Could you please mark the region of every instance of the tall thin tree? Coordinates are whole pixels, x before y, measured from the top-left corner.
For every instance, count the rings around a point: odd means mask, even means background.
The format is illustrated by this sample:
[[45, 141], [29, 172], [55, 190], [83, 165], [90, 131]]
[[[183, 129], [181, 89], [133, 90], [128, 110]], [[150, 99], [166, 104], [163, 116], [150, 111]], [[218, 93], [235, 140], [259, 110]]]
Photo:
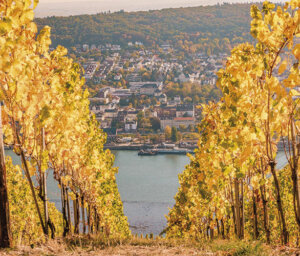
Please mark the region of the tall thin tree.
[[4, 154], [3, 133], [2, 126], [1, 103], [0, 105], [0, 248], [7, 248], [11, 247], [12, 243], [10, 227], [10, 215], [9, 208], [8, 193], [7, 189], [6, 172], [5, 159]]

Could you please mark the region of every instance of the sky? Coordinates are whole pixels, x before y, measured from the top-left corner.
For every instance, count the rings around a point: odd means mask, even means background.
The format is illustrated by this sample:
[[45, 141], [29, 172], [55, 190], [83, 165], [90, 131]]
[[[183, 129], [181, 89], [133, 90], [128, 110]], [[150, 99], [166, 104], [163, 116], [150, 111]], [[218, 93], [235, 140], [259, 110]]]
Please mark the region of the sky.
[[[83, 3], [88, 1], [78, 0], [39, 0], [40, 3], [54, 3], [71, 2], [81, 2]], [[230, 0], [226, 1], [227, 0], [223, 1], [216, 1], [219, 2], [256, 2], [258, 1], [248, 0]], [[133, 2], [134, 3], [136, 3], [136, 0], [125, 0], [121, 2], [124, 2], [130, 4]], [[204, 4], [204, 3], [208, 4], [214, 1], [208, 0], [201, 1], [201, 0], [197, 2], [201, 2]], [[173, 0], [160, 0], [160, 2], [167, 2], [171, 4], [175, 1]], [[181, 0], [182, 3], [189, 2], [188, 0]], [[148, 0], [143, 2], [148, 2], [150, 3], [154, 1], [152, 0]], [[98, 2], [113, 2], [108, 0], [106, 1], [101, 1], [101, 0]], [[98, 1], [93, 1], [96, 2]], [[198, 1], [194, 1], [196, 2]], [[278, 0], [277, 2], [279, 2]]]
[[[126, 11], [142, 11], [167, 8], [190, 7], [194, 6], [207, 5], [211, 5], [224, 2], [231, 3], [243, 2], [244, 3], [258, 2], [260, 0], [39, 0], [39, 4], [35, 12], [35, 17], [56, 16], [64, 16], [86, 14], [93, 14], [102, 12], [107, 11], [118, 11], [122, 9]], [[284, 1], [274, 0], [274, 2], [286, 2]]]

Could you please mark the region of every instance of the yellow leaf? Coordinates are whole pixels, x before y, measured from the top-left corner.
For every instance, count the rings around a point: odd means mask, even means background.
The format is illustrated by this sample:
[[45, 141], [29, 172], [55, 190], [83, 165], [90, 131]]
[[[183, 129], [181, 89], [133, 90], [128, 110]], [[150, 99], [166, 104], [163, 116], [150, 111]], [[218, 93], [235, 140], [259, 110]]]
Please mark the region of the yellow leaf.
[[35, 9], [39, 2], [39, 0], [34, 0], [33, 3], [33, 9]]
[[300, 96], [300, 92], [298, 90], [292, 89], [290, 92], [292, 96]]
[[297, 44], [293, 50], [294, 51], [292, 51], [294, 56], [295, 56], [297, 60], [300, 60], [300, 44]]
[[281, 64], [278, 70], [278, 74], [280, 75], [285, 72], [287, 64], [287, 62], [285, 59]]

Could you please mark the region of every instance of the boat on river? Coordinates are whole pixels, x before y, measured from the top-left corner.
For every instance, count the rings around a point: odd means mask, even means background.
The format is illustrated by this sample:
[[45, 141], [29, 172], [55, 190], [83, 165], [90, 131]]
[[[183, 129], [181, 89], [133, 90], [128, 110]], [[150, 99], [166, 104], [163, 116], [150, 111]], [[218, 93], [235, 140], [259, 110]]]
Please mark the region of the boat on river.
[[183, 149], [158, 149], [157, 152], [157, 154], [168, 154], [181, 155], [185, 155], [189, 153], [190, 154], [194, 154], [194, 151], [193, 150]]
[[158, 152], [154, 150], [146, 150], [148, 149], [144, 150], [143, 149], [139, 151], [138, 154], [140, 156], [152, 156], [157, 155]]
[[159, 149], [161, 148], [153, 150], [149, 149], [143, 149], [138, 152], [138, 155], [141, 156], [152, 156], [160, 154], [168, 154], [181, 155], [185, 155], [189, 153], [190, 154], [194, 154], [194, 152], [193, 150], [185, 149]]

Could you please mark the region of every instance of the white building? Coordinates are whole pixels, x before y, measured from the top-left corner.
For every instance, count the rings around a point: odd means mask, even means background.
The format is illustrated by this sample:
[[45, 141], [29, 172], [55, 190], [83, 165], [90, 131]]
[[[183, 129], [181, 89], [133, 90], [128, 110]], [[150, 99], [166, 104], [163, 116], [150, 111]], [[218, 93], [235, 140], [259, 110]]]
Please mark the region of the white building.
[[195, 118], [193, 117], [177, 117], [173, 119], [164, 119], [160, 120], [161, 122], [161, 130], [164, 131], [167, 126], [172, 127], [176, 127], [178, 129], [181, 125], [185, 125], [183, 126], [188, 127], [190, 125], [195, 125]]
[[125, 123], [125, 132], [136, 132], [137, 128], [137, 121], [131, 120], [127, 120]]
[[92, 62], [88, 62], [86, 65], [84, 77], [87, 79], [92, 79], [98, 67], [99, 67], [99, 63], [97, 62], [91, 61]]
[[[131, 92], [135, 94], [139, 94], [154, 95], [154, 93], [156, 89], [160, 90], [161, 91], [163, 86], [162, 83], [163, 82], [153, 82], [147, 81], [149, 82], [131, 82], [129, 83], [130, 89]], [[154, 88], [155, 86], [155, 89]]]
[[138, 41], [137, 42], [136, 40], [135, 45], [142, 46], [144, 44], [142, 42]]
[[87, 44], [83, 44], [82, 48], [84, 52], [85, 51], [89, 51], [89, 45]]

